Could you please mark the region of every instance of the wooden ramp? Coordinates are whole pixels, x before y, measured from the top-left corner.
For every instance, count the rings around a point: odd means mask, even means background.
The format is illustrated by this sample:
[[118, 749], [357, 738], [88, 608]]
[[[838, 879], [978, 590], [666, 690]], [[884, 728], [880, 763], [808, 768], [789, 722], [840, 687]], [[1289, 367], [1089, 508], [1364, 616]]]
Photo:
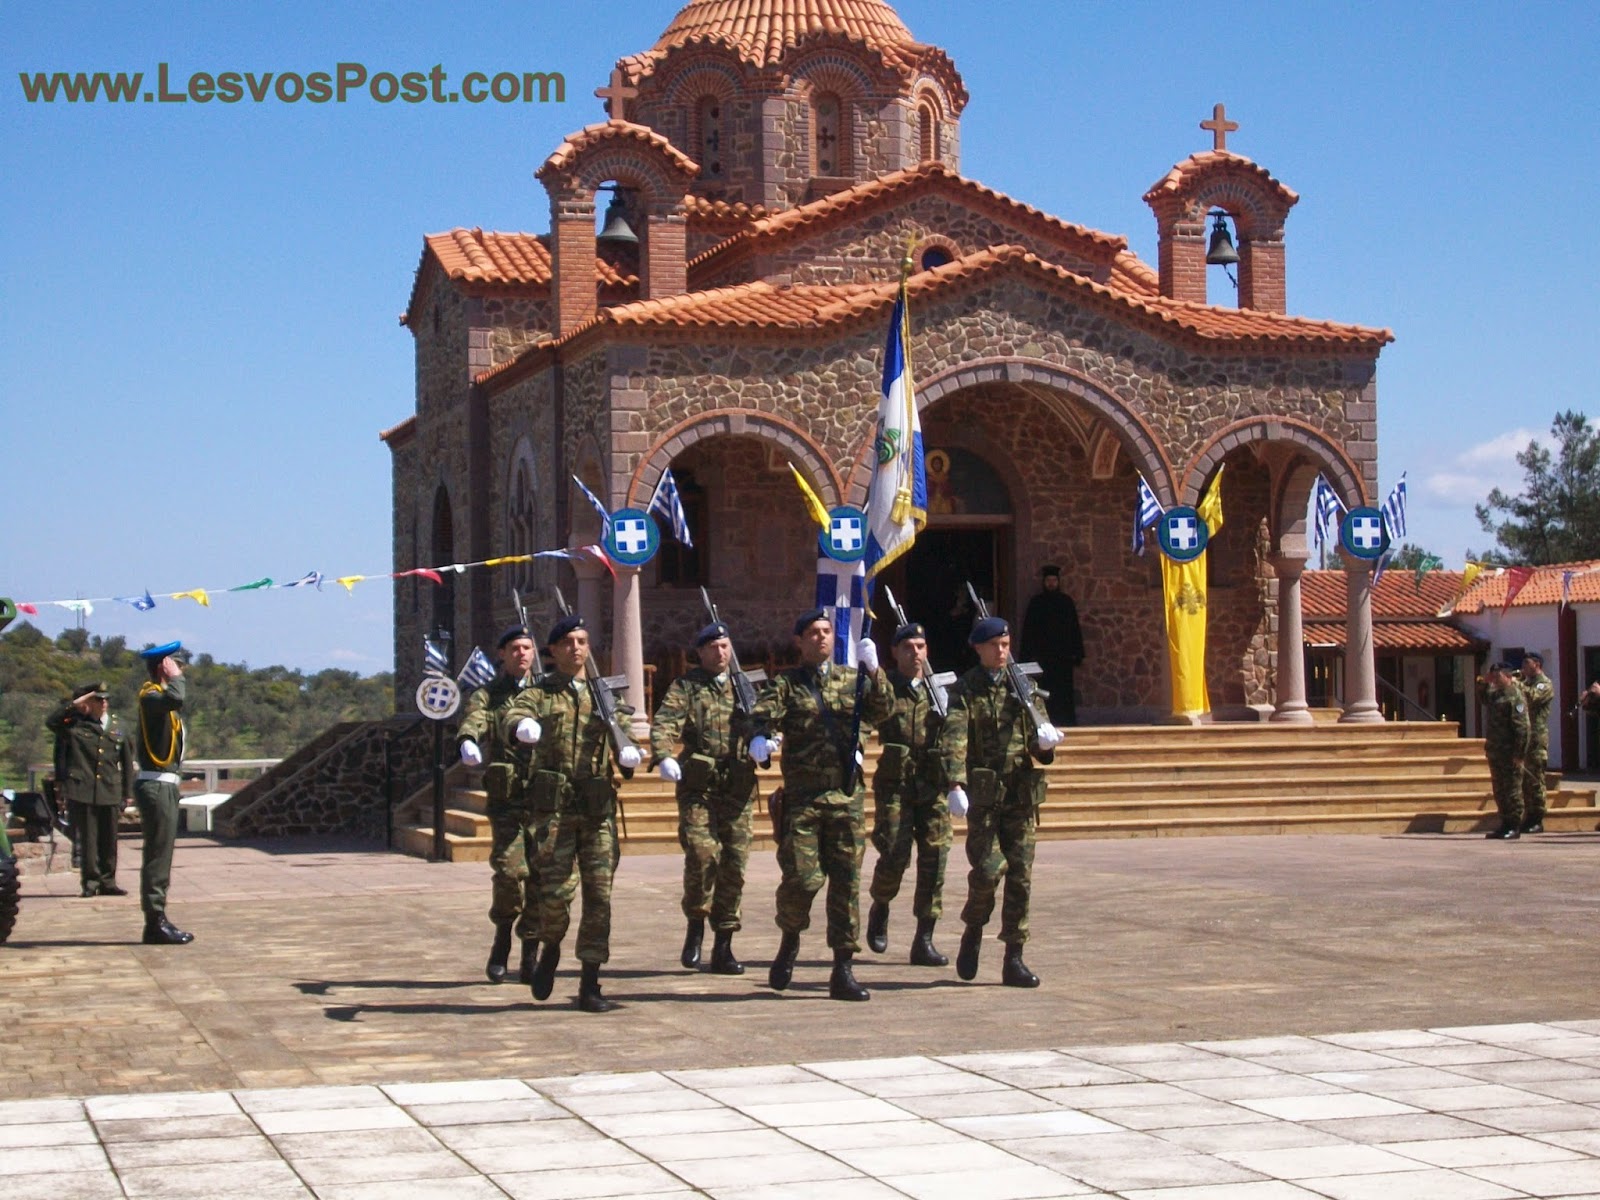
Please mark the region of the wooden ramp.
[[[1305, 833], [1465, 833], [1492, 830], [1498, 823], [1482, 741], [1455, 737], [1455, 726], [1413, 721], [1351, 726], [1320, 721], [1310, 725], [1224, 724], [1197, 726], [1108, 726], [1069, 729], [1051, 768], [1039, 835], [1049, 839]], [[677, 851], [676, 806], [671, 786], [643, 770], [621, 789], [628, 829], [624, 844], [629, 853]], [[445, 831], [448, 857], [459, 861], [487, 859], [491, 843], [484, 795], [464, 767], [450, 772]], [[1590, 790], [1563, 789], [1552, 774], [1546, 828], [1552, 831], [1600, 830], [1600, 811]], [[431, 789], [424, 789], [402, 805], [395, 822], [395, 848], [424, 857], [432, 853]], [[763, 798], [779, 785], [777, 767], [758, 776]], [[759, 845], [772, 845], [763, 806], [756, 819]], [[869, 778], [878, 751], [874, 745], [868, 755]]]

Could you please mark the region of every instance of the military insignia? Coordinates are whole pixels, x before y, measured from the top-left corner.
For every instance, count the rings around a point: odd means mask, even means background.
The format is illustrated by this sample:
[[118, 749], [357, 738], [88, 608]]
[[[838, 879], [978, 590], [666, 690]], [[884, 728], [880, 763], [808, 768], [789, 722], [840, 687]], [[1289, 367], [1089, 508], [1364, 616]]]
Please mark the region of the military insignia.
[[612, 515], [609, 529], [604, 538], [606, 552], [615, 561], [628, 566], [639, 566], [649, 561], [656, 553], [660, 544], [660, 533], [653, 518], [644, 511], [630, 508], [620, 510]]
[[827, 557], [840, 562], [851, 563], [861, 560], [866, 554], [867, 526], [866, 514], [860, 509], [847, 504], [830, 509], [828, 528], [821, 532], [819, 539], [820, 548]]
[[438, 721], [446, 720], [458, 710], [461, 702], [461, 692], [455, 681], [445, 676], [429, 676], [420, 683], [416, 692], [416, 705], [423, 716]]
[[1172, 562], [1183, 563], [1192, 561], [1205, 551], [1209, 538], [1209, 528], [1193, 506], [1177, 506], [1166, 510], [1156, 524], [1159, 543], [1162, 550]]
[[1358, 507], [1348, 510], [1340, 524], [1340, 543], [1342, 549], [1357, 559], [1373, 561], [1383, 556], [1390, 547], [1390, 540], [1381, 510], [1371, 507]]
[[876, 440], [875, 447], [877, 460], [880, 466], [889, 464], [899, 454], [901, 431], [897, 428], [891, 428], [882, 431]]

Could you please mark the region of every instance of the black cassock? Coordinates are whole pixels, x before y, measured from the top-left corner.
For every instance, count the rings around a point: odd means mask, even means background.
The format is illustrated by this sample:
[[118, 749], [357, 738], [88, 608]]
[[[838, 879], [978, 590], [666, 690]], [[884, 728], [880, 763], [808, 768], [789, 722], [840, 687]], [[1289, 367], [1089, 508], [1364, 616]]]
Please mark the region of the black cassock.
[[1058, 725], [1076, 725], [1073, 670], [1085, 659], [1082, 635], [1074, 601], [1063, 591], [1042, 591], [1030, 600], [1023, 621], [1021, 644], [1021, 659], [1038, 663], [1042, 669], [1040, 684], [1049, 694], [1047, 706], [1051, 721]]

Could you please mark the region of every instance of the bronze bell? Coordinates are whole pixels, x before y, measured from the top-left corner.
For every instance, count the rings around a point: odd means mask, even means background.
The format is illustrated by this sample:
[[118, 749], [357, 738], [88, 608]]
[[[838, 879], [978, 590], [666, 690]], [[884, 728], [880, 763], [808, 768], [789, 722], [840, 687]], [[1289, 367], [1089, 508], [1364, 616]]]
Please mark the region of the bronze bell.
[[1240, 259], [1233, 242], [1223, 212], [1217, 212], [1213, 214], [1214, 221], [1205, 261], [1209, 265], [1218, 265], [1229, 266], [1238, 264]]
[[606, 210], [604, 228], [597, 237], [597, 241], [621, 244], [638, 245], [638, 238], [625, 219], [623, 214], [624, 210], [622, 202], [614, 195]]

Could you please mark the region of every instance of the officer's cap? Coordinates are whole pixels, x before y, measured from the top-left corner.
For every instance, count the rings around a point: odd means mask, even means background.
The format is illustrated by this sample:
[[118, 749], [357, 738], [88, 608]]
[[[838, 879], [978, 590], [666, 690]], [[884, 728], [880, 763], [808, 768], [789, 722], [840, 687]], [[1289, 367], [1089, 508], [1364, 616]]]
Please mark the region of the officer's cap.
[[557, 620], [550, 629], [546, 642], [547, 648], [555, 645], [574, 631], [587, 628], [584, 619], [580, 614], [572, 613]]
[[904, 641], [914, 638], [926, 639], [925, 627], [919, 622], [908, 622], [897, 627], [890, 642], [893, 647]]
[[829, 610], [821, 607], [816, 607], [802, 614], [795, 622], [793, 628], [793, 634], [797, 637], [802, 635], [812, 625], [819, 621], [828, 621], [831, 625], [832, 621]]
[[105, 682], [98, 681], [81, 685], [74, 689], [72, 693], [72, 699], [77, 700], [87, 697], [99, 697], [103, 698], [109, 695], [108, 688]]
[[139, 656], [147, 662], [157, 662], [167, 657], [179, 655], [183, 649], [181, 642], [173, 641], [161, 645], [153, 646], [139, 652]]
[[728, 627], [720, 621], [716, 621], [705, 626], [697, 634], [693, 645], [697, 650], [710, 642], [731, 636]]
[[1042, 567], [1041, 572], [1041, 577], [1047, 577], [1054, 576], [1059, 578], [1062, 573], [1061, 569], [1058, 565], [1050, 564]]
[[1008, 623], [1001, 617], [991, 616], [979, 620], [974, 624], [969, 635], [969, 644], [976, 646], [1002, 636], [1008, 635], [1010, 631]]
[[503, 649], [512, 641], [524, 638], [533, 641], [533, 636], [526, 626], [520, 623], [515, 623], [503, 630], [497, 642], [497, 649]]

